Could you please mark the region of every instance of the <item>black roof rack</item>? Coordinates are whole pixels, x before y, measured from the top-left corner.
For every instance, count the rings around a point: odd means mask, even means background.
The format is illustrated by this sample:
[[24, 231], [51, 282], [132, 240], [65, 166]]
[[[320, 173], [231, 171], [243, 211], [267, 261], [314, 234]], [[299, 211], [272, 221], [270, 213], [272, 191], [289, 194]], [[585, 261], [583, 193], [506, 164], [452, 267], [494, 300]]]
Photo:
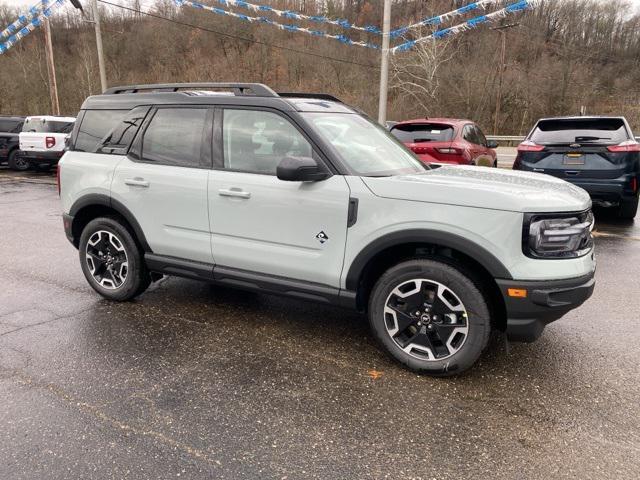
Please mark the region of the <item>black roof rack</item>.
[[334, 101], [340, 103], [345, 103], [336, 97], [332, 95], [324, 93], [317, 93], [295, 92], [279, 92], [276, 94], [281, 97], [298, 98], [318, 99], [330, 101]]
[[172, 83], [170, 84], [159, 84], [137, 85], [123, 86], [110, 88], [103, 92], [104, 95], [133, 93], [150, 92], [176, 92], [180, 90], [189, 89], [193, 90], [202, 89], [228, 89], [233, 91], [236, 96], [276, 97], [279, 95], [266, 85], [258, 83]]

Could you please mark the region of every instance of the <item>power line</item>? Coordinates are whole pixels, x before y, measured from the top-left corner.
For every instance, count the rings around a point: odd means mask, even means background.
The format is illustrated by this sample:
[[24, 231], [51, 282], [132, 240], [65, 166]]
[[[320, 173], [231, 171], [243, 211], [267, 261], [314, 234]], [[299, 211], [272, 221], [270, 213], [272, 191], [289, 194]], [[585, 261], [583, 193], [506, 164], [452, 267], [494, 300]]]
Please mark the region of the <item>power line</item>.
[[176, 24], [203, 31], [225, 37], [257, 44], [271, 48], [283, 50], [324, 59], [378, 70], [380, 67], [376, 65], [357, 62], [335, 57], [324, 55], [306, 50], [302, 50], [252, 39], [215, 30], [205, 27], [178, 20], [172, 19], [164, 16], [134, 8], [110, 2], [106, 0], [97, 0], [98, 2], [119, 8]]

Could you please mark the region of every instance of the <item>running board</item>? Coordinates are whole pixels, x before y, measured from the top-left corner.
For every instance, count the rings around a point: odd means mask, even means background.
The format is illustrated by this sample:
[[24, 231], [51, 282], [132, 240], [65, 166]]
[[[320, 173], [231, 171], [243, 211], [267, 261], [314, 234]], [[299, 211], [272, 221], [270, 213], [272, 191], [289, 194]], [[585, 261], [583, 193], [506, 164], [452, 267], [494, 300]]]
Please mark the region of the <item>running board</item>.
[[150, 253], [146, 253], [144, 257], [148, 269], [153, 272], [209, 282], [251, 291], [297, 298], [321, 303], [341, 306], [356, 309], [356, 293], [321, 284], [243, 270], [233, 268]]

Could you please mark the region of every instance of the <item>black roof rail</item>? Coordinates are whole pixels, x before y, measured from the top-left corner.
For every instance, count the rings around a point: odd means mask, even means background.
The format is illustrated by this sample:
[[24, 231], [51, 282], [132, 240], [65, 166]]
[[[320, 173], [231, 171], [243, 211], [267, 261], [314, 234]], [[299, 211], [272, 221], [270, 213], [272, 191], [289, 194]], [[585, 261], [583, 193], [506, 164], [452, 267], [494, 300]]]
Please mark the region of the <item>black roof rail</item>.
[[318, 99], [330, 101], [334, 101], [340, 103], [345, 103], [336, 97], [332, 95], [324, 93], [318, 93], [296, 92], [279, 92], [277, 93], [280, 97], [299, 98]]
[[132, 85], [108, 88], [103, 95], [133, 93], [139, 93], [147, 91], [164, 92], [176, 92], [180, 90], [189, 89], [193, 90], [202, 89], [228, 89], [233, 91], [236, 96], [276, 97], [279, 95], [266, 85], [258, 83], [172, 83], [168, 84], [160, 84]]

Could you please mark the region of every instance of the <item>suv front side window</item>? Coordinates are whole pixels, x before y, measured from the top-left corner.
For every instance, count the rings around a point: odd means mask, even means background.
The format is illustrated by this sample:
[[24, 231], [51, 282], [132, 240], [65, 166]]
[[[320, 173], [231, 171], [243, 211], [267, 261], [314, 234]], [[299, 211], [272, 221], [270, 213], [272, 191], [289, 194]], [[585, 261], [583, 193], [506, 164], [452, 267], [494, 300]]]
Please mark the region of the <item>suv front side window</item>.
[[313, 151], [312, 146], [296, 128], [285, 118], [275, 113], [257, 110], [225, 109], [223, 115], [222, 135], [223, 141], [224, 168], [228, 170], [263, 174], [276, 175], [277, 166], [284, 157], [313, 157]]
[[206, 134], [208, 108], [160, 108], [156, 112], [145, 131], [142, 143], [142, 157], [144, 161], [168, 165], [197, 168], [203, 166], [203, 147]]

